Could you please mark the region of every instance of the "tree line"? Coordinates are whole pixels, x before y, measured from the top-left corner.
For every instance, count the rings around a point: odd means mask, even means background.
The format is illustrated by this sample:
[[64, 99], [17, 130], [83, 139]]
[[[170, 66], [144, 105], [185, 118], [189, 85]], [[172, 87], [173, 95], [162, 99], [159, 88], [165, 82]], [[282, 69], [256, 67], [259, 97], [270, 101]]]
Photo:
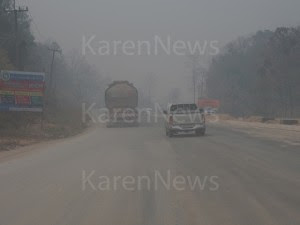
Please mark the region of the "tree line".
[[253, 35], [248, 37], [241, 37], [236, 40], [231, 42], [223, 49], [221, 54], [213, 58], [207, 74], [207, 80], [208, 96], [215, 98], [220, 99], [222, 104], [221, 111], [227, 113], [237, 116], [243, 116], [256, 115], [272, 117], [293, 117], [300, 116], [300, 27], [282, 27], [272, 31], [260, 31]]
[[90, 65], [84, 57], [80, 53], [75, 50], [65, 53], [62, 50], [62, 54], [55, 54], [53, 66], [53, 75], [51, 88], [49, 74], [51, 73], [52, 53], [49, 49], [53, 47], [61, 49], [59, 45], [53, 41], [47, 41], [44, 43], [37, 42], [31, 28], [33, 22], [29, 12], [18, 13], [18, 17], [17, 21], [18, 25], [18, 38], [17, 45], [19, 51], [18, 60], [15, 52], [16, 44], [15, 19], [13, 12], [10, 11], [14, 9], [14, 2], [11, 0], [0, 0], [0, 70], [19, 70], [35, 72], [46, 72], [47, 99], [46, 104], [48, 111], [58, 112], [61, 110], [69, 109], [80, 110], [82, 102], [95, 102], [103, 105], [103, 99], [102, 97], [105, 87], [110, 80], [102, 75], [94, 66]]

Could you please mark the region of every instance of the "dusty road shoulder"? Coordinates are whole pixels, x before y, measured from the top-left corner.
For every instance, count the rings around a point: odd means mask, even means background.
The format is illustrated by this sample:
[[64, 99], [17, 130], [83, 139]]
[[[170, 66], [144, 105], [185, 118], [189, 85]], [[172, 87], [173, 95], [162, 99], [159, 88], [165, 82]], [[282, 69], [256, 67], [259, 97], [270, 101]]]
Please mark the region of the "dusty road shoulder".
[[91, 132], [96, 129], [93, 125], [83, 130], [82, 132], [75, 135], [64, 138], [54, 139], [45, 139], [37, 141], [27, 142], [29, 143], [23, 146], [15, 146], [15, 148], [10, 150], [6, 150], [0, 151], [0, 163], [14, 159], [29, 154], [33, 153], [37, 151], [41, 151], [45, 148], [54, 144], [56, 144], [64, 142], [69, 140], [79, 138], [77, 137], [83, 136]]

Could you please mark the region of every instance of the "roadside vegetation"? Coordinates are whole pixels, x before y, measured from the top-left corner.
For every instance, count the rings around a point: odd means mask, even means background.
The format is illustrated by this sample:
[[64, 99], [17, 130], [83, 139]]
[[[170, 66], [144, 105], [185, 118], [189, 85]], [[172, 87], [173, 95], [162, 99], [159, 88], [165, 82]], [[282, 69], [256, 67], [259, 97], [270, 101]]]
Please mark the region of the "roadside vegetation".
[[207, 73], [207, 81], [208, 95], [213, 98], [220, 99], [221, 103], [221, 112], [238, 117], [259, 116], [270, 118], [274, 117], [285, 118], [300, 118], [300, 90], [299, 86], [300, 82], [300, 27], [282, 27], [272, 31], [260, 31], [253, 35], [248, 37], [241, 37], [234, 41], [226, 45], [221, 54], [214, 58]]
[[[44, 114], [37, 113], [11, 112], [0, 112], [0, 149], [9, 149], [22, 142], [23, 139], [37, 141], [41, 139], [57, 138], [69, 136], [79, 132], [86, 127], [81, 122], [81, 106], [82, 102], [90, 103], [90, 100], [101, 105], [103, 100], [102, 96], [105, 86], [110, 80], [103, 77], [94, 66], [90, 65], [82, 55], [75, 50], [65, 53], [55, 41], [50, 40], [45, 43], [40, 43], [36, 41], [35, 36], [31, 29], [34, 22], [31, 17], [29, 12], [23, 12], [18, 14], [19, 61], [16, 59], [15, 46], [15, 25], [14, 14], [4, 10], [13, 9], [13, 0], [0, 0], [0, 70], [19, 70], [35, 72], [46, 72], [46, 88]], [[50, 82], [49, 75], [51, 71], [52, 55], [53, 51], [48, 50], [54, 47], [61, 50], [61, 54], [55, 54], [53, 65], [53, 74], [50, 88]], [[41, 117], [44, 121], [41, 127]]]

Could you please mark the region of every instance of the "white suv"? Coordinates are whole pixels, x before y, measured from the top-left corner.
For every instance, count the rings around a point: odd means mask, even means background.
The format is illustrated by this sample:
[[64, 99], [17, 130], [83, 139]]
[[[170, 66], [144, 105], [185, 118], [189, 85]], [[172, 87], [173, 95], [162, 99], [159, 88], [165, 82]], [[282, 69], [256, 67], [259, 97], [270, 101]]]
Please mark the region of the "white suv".
[[194, 133], [199, 136], [201, 136], [205, 135], [206, 128], [204, 111], [203, 110], [198, 108], [196, 104], [171, 104], [170, 106], [169, 104], [167, 111], [163, 112], [166, 114], [166, 120], [165, 124], [166, 134], [167, 136], [171, 137], [176, 134], [187, 133]]

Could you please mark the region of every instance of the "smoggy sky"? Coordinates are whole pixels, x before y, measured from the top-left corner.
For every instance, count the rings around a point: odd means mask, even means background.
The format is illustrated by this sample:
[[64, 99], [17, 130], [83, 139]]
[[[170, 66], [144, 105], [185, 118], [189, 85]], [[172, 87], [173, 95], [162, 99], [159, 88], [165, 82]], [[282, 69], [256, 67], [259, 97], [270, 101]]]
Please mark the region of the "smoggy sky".
[[[239, 36], [251, 34], [261, 29], [274, 29], [280, 26], [293, 26], [300, 25], [300, 0], [294, 0], [171, 0], [84, 0], [17, 0], [18, 5], [27, 5], [35, 23], [32, 27], [38, 40], [43, 41], [49, 39], [56, 40], [66, 52], [74, 48], [81, 52], [83, 36], [89, 37], [96, 34], [94, 45], [97, 51], [98, 41], [130, 40], [135, 41], [152, 41], [157, 34], [163, 40], [169, 36], [173, 39], [193, 42], [198, 41], [203, 42], [217, 40], [221, 46]], [[87, 54], [88, 60], [99, 68], [104, 75], [109, 75], [114, 79], [130, 80], [142, 88], [146, 86], [144, 77], [150, 73], [155, 74], [155, 97], [166, 95], [171, 87], [191, 88], [189, 70], [186, 65], [187, 58], [184, 56], [168, 55], [162, 52], [157, 56], [152, 54], [140, 56], [116, 55], [98, 55]]]

